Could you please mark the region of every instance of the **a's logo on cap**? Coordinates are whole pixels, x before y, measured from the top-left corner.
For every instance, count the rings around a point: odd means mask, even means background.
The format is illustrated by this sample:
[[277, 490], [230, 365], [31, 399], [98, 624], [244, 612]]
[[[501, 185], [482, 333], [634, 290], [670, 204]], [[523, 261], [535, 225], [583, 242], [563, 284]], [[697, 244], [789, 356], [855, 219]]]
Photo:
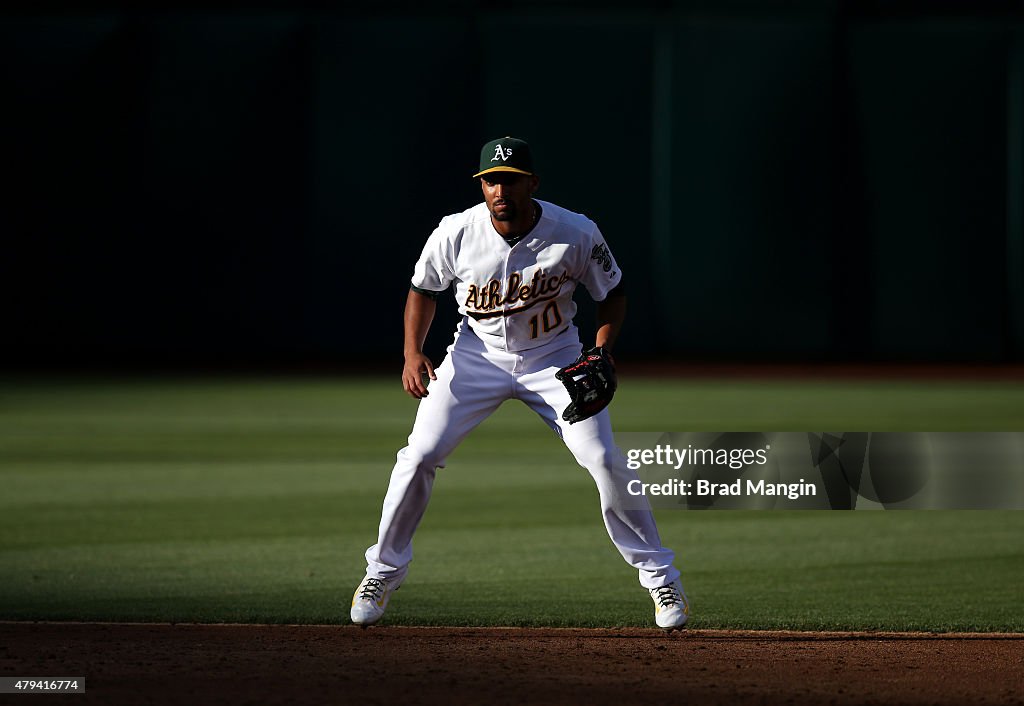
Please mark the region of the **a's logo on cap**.
[[499, 159], [502, 161], [507, 161], [508, 157], [512, 155], [512, 148], [503, 149], [502, 145], [498, 144], [495, 148], [495, 156], [489, 161], [498, 161]]

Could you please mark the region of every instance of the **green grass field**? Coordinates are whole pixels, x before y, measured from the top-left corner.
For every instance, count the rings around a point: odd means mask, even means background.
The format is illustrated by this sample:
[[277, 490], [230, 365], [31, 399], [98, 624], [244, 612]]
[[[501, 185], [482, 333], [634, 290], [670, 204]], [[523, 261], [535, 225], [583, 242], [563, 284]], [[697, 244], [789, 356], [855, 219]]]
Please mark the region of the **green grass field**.
[[[363, 575], [363, 551], [373, 540], [391, 465], [411, 426], [415, 408], [395, 379], [169, 379], [2, 381], [0, 389], [0, 619], [306, 623], [346, 623], [350, 593]], [[664, 542], [676, 550], [695, 612], [694, 627], [1024, 631], [1018, 593], [1024, 582], [1024, 511], [760, 512], [658, 510]], [[438, 475], [434, 497], [416, 541], [416, 560], [386, 619], [389, 624], [438, 625], [650, 626], [652, 604], [609, 541], [600, 522], [594, 485], [551, 432], [524, 407], [511, 401], [473, 433]], [[1017, 383], [625, 380], [612, 408], [617, 431], [1024, 430], [1024, 385]]]

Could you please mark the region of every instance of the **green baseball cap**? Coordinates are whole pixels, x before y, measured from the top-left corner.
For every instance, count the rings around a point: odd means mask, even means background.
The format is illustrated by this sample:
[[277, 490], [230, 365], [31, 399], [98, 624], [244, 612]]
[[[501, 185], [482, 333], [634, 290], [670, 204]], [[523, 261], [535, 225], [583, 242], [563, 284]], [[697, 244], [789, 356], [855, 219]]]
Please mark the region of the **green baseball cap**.
[[493, 172], [511, 172], [529, 175], [534, 175], [531, 152], [529, 146], [525, 141], [507, 136], [486, 143], [481, 150], [479, 171], [472, 176], [476, 177]]

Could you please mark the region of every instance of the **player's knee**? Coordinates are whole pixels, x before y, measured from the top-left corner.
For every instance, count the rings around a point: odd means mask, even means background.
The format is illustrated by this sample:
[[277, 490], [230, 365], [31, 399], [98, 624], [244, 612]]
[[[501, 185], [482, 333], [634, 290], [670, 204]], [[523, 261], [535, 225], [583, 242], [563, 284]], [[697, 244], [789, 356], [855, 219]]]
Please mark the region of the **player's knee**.
[[407, 467], [415, 468], [417, 472], [433, 472], [436, 468], [444, 466], [445, 457], [435, 445], [429, 444], [411, 444], [398, 452], [399, 463]]
[[620, 454], [614, 449], [605, 449], [600, 447], [595, 449], [589, 449], [578, 452], [574, 454], [579, 464], [592, 472], [600, 472], [606, 474], [612, 473], [619, 463], [619, 458]]

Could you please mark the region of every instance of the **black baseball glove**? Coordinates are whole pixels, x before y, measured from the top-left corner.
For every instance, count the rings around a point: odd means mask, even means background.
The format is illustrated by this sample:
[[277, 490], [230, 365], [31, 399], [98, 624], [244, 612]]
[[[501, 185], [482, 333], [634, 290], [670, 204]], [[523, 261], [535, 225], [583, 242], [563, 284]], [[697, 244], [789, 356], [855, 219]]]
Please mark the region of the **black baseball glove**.
[[574, 363], [561, 369], [555, 373], [555, 377], [565, 385], [572, 401], [563, 412], [562, 419], [572, 424], [594, 416], [606, 407], [611, 401], [617, 386], [613, 357], [604, 348], [596, 347], [582, 353]]

